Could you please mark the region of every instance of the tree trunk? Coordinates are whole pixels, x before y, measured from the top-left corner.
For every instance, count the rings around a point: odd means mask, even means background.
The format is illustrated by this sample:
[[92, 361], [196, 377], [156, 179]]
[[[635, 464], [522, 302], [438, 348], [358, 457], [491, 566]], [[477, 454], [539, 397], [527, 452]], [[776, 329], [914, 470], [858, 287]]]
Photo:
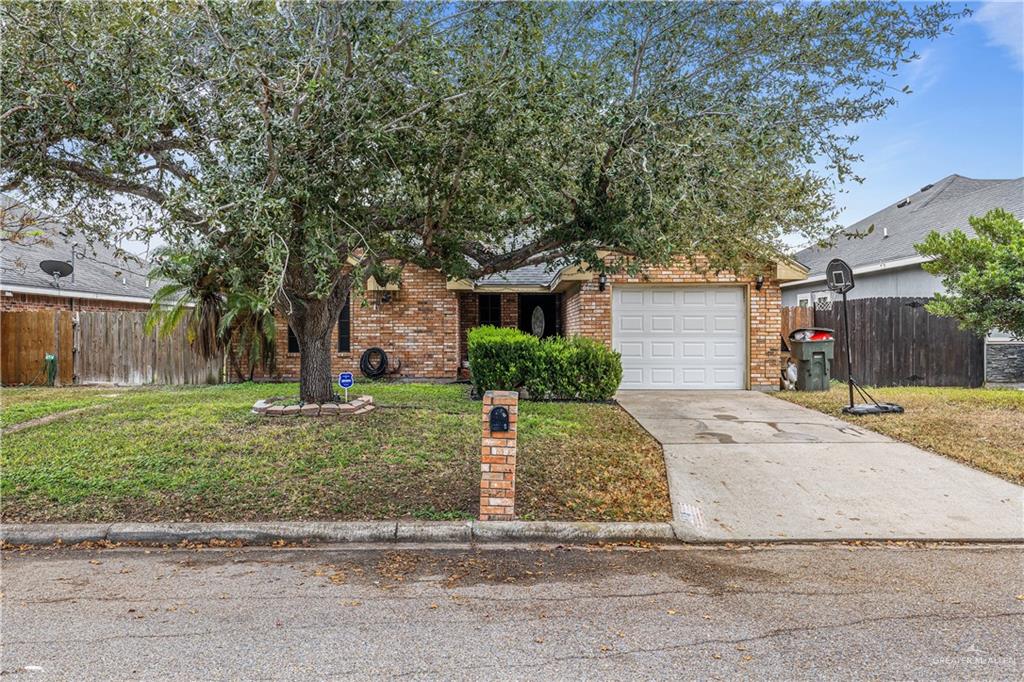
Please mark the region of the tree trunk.
[[309, 403], [322, 403], [330, 401], [334, 394], [331, 364], [330, 331], [325, 334], [316, 336], [310, 335], [298, 335], [300, 347], [300, 400]]
[[333, 294], [324, 299], [292, 299], [288, 321], [298, 342], [300, 354], [300, 399], [307, 403], [323, 403], [333, 399], [334, 393], [331, 360], [332, 355], [331, 340], [332, 332], [335, 328], [348, 287], [337, 286]]

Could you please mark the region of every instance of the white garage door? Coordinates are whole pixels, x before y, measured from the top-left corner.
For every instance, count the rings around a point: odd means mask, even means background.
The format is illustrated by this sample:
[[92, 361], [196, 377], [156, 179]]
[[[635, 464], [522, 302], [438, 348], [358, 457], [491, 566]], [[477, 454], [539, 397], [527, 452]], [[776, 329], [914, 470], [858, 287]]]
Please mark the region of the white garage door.
[[746, 322], [744, 288], [737, 286], [646, 287], [618, 285], [612, 291], [613, 347], [622, 354], [623, 376], [621, 389], [741, 389], [745, 387], [746, 350]]

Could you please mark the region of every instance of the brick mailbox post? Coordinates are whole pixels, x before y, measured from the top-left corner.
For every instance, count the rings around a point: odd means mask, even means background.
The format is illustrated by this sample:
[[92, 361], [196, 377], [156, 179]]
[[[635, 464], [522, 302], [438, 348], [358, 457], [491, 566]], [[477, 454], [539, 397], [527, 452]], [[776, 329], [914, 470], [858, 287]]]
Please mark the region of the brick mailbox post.
[[480, 521], [493, 520], [510, 520], [514, 519], [515, 493], [515, 476], [517, 449], [518, 392], [512, 391], [487, 391], [483, 398], [481, 464], [480, 503], [479, 517]]

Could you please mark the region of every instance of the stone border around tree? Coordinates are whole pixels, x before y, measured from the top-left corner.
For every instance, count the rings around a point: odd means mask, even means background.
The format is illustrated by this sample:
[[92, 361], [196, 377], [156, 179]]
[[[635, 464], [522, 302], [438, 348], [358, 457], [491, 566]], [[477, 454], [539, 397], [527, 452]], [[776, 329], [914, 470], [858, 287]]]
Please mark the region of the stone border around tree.
[[258, 400], [253, 406], [251, 412], [266, 417], [341, 417], [368, 413], [376, 408], [374, 398], [369, 395], [363, 395], [344, 403], [340, 402], [318, 403], [305, 403], [283, 404], [286, 398], [272, 398]]

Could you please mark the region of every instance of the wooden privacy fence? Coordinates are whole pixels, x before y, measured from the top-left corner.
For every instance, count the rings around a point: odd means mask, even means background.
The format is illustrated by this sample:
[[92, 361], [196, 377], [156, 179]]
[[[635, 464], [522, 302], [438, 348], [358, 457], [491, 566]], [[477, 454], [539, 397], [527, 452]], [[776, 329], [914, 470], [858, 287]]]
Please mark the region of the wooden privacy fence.
[[110, 383], [128, 385], [157, 384], [204, 384], [221, 382], [223, 357], [204, 360], [194, 353], [189, 345], [184, 326], [164, 337], [155, 331], [146, 334], [144, 327], [146, 312], [118, 312], [96, 311], [80, 312], [41, 310], [33, 311], [3, 312], [0, 316], [0, 357], [0, 379], [5, 384], [45, 384], [45, 373], [38, 373], [44, 355], [59, 344], [61, 349], [57, 354], [59, 383], [64, 384]]
[[788, 339], [791, 332], [796, 329], [811, 327], [815, 326], [814, 321], [814, 311], [812, 307], [797, 306], [795, 307], [784, 307], [782, 310], [782, 335], [784, 339]]
[[[854, 377], [860, 384], [876, 386], [953, 386], [976, 387], [984, 382], [984, 339], [972, 333], [961, 331], [955, 319], [932, 315], [924, 308], [927, 298], [871, 298], [849, 300], [850, 333], [854, 367]], [[842, 301], [836, 299], [829, 309], [813, 309], [813, 326], [833, 328], [836, 332], [835, 358], [832, 368], [832, 377], [843, 381], [847, 379], [846, 354], [842, 323]]]
[[47, 383], [45, 360], [46, 354], [54, 354], [57, 364], [55, 385], [70, 385], [73, 381], [73, 334], [72, 313], [67, 310], [47, 310], [7, 312], [0, 313], [0, 382], [6, 385], [34, 384], [43, 385]]

